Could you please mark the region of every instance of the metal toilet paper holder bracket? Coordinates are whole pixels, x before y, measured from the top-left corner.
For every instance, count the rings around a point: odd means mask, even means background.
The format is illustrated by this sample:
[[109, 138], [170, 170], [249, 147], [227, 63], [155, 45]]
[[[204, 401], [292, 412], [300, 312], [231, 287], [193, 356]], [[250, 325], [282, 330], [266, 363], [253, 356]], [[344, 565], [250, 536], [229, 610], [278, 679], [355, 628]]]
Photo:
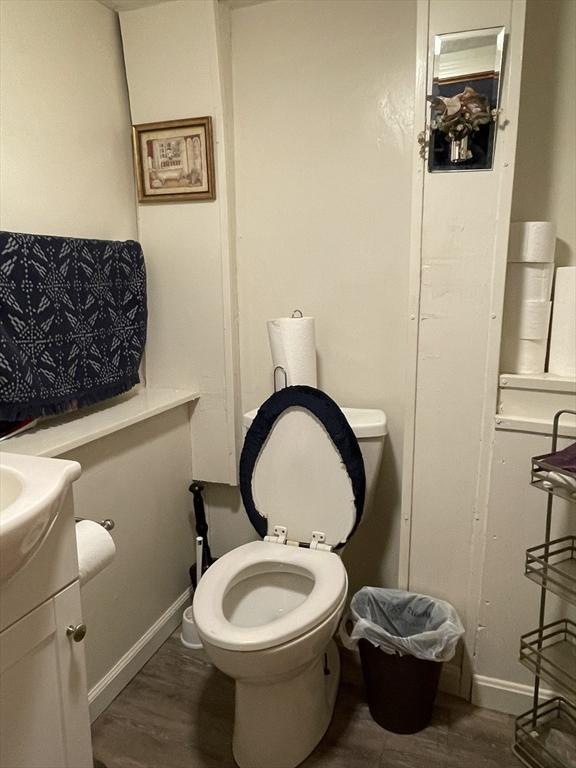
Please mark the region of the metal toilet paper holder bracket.
[[[115, 528], [115, 521], [107, 518], [97, 523], [109, 532]], [[84, 518], [76, 517], [74, 519], [76, 524], [77, 523], [81, 522], [87, 519]]]
[[277, 381], [277, 371], [279, 371], [283, 374], [284, 378], [284, 389], [288, 386], [287, 376], [287, 372], [283, 366], [277, 365], [279, 366], [274, 367], [273, 371], [274, 387], [274, 393], [278, 392]]

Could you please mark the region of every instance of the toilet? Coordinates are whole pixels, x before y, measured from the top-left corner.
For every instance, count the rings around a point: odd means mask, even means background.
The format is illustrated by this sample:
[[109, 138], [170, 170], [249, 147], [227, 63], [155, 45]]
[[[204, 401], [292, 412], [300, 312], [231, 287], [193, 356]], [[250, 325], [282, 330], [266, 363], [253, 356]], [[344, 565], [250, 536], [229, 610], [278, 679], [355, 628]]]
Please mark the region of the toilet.
[[386, 416], [381, 410], [341, 408], [324, 393], [311, 387], [293, 386], [273, 394], [259, 409], [244, 415], [245, 438], [240, 464], [240, 487], [246, 513], [262, 539], [239, 547], [215, 561], [197, 586], [193, 604], [195, 622], [207, 654], [216, 667], [236, 680], [233, 755], [240, 768], [293, 768], [303, 761], [320, 741], [331, 720], [339, 682], [340, 667], [338, 651], [333, 639], [347, 599], [348, 576], [339, 555], [358, 525], [376, 483], [386, 431]]

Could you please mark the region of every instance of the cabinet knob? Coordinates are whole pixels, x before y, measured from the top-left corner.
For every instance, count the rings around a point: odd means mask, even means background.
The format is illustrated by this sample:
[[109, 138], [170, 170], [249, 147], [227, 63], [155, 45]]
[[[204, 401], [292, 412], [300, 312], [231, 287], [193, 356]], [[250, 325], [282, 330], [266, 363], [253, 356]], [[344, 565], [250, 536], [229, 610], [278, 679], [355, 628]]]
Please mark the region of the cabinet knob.
[[67, 636], [71, 637], [74, 642], [81, 642], [85, 637], [87, 632], [87, 628], [85, 624], [81, 623], [76, 625], [69, 625], [66, 630]]

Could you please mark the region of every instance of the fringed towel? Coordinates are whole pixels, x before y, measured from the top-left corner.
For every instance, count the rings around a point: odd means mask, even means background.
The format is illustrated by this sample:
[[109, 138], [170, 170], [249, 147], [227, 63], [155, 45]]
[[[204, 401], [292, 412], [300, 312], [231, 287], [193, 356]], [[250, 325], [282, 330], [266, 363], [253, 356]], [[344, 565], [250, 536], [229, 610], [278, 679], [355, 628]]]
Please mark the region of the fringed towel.
[[126, 242], [68, 238], [8, 232], [0, 232], [0, 419], [13, 421], [54, 414], [93, 403], [127, 391], [139, 382], [138, 370], [145, 344], [147, 317], [145, 264], [141, 247], [135, 240]]

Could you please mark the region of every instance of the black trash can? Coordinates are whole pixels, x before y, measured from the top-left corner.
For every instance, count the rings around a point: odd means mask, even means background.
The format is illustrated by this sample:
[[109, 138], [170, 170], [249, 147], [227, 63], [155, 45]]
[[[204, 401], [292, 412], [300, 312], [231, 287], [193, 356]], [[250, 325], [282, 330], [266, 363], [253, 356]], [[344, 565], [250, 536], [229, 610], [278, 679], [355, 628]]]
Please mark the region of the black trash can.
[[424, 660], [408, 655], [390, 654], [375, 646], [367, 640], [361, 638], [359, 645], [364, 680], [369, 709], [373, 719], [385, 729], [400, 734], [408, 734], [415, 733], [427, 727], [431, 720], [442, 666], [442, 662]]
[[455, 610], [449, 603], [426, 596], [398, 590], [363, 587], [352, 599], [350, 611], [353, 628], [350, 637], [342, 629], [341, 637], [345, 645], [353, 648], [358, 644], [369, 708], [373, 719], [386, 730], [401, 734], [415, 733], [425, 728], [430, 723], [443, 662], [453, 657], [458, 640], [465, 632]]

